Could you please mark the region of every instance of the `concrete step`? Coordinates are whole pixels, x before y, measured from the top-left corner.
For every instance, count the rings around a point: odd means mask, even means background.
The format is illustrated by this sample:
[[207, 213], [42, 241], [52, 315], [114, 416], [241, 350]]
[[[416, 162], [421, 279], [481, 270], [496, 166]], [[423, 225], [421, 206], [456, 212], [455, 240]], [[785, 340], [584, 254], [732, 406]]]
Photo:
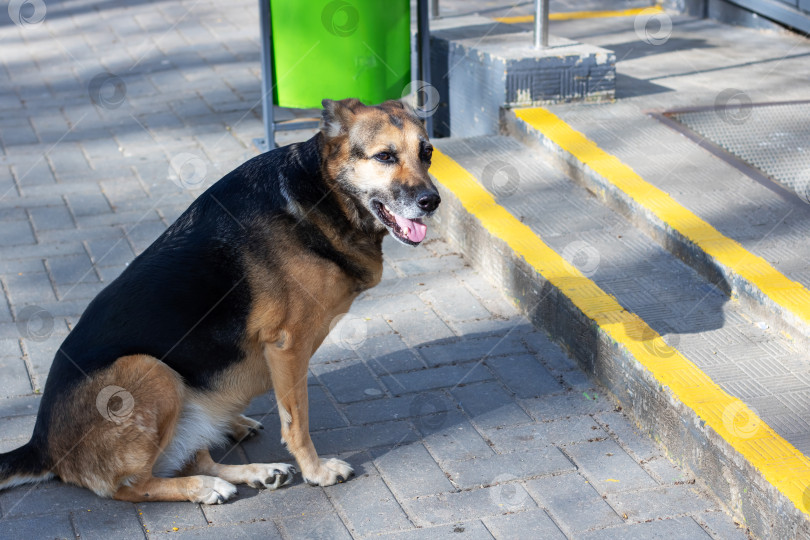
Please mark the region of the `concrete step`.
[[737, 298], [772, 328], [777, 329], [805, 347], [810, 344], [810, 274], [807, 270], [808, 251], [805, 240], [810, 229], [810, 205], [774, 184], [758, 182], [658, 120], [640, 113], [631, 106], [617, 104], [613, 110], [593, 108], [558, 115], [543, 108], [510, 110], [504, 114], [505, 129], [524, 143], [548, 150], [550, 159], [573, 179], [643, 230], [661, 245], [729, 294]]
[[730, 288], [712, 282], [646, 235], [635, 223], [606, 205], [555, 167], [553, 153], [536, 147], [530, 148], [509, 137], [492, 136], [463, 139], [439, 139], [431, 172], [442, 186], [443, 205], [439, 216], [440, 228], [473, 264], [506, 292], [535, 325], [544, 329], [621, 402], [643, 431], [664, 445], [671, 457], [693, 471], [757, 536], [788, 538], [810, 536], [810, 437], [805, 419], [810, 415], [810, 359], [796, 343], [763, 321], [761, 314], [729, 295]]

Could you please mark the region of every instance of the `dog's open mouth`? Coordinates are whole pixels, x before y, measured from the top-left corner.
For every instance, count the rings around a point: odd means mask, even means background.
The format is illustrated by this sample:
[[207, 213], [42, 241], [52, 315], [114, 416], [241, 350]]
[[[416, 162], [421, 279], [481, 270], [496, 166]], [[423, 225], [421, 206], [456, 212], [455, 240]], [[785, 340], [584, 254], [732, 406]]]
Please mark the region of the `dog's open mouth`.
[[378, 217], [383, 224], [386, 225], [397, 238], [406, 243], [413, 245], [417, 245], [426, 237], [427, 226], [422, 223], [420, 219], [416, 218], [412, 219], [405, 218], [394, 213], [385, 205], [378, 201], [374, 201], [374, 207]]

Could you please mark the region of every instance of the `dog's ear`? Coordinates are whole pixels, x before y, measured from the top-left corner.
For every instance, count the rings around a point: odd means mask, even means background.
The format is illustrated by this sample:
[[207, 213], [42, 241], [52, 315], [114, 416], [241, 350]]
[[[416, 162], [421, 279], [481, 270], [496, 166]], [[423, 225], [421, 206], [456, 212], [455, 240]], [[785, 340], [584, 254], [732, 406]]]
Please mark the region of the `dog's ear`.
[[329, 99], [322, 100], [323, 111], [322, 112], [321, 131], [329, 138], [335, 137], [346, 132], [352, 116], [353, 116], [358, 108], [363, 106], [359, 99], [353, 98], [349, 98], [337, 101]]
[[409, 115], [418, 123], [422, 123], [412, 102], [415, 98], [412, 96], [406, 96], [398, 100], [390, 100], [386, 101], [381, 104], [382, 107], [390, 107], [404, 110]]

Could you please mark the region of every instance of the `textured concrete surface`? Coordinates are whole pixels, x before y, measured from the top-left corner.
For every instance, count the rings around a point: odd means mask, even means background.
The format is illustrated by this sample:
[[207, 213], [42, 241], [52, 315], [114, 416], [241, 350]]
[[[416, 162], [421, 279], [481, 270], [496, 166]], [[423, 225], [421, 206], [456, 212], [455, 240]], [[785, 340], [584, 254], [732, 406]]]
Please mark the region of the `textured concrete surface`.
[[[347, 324], [326, 342], [313, 361], [310, 378], [313, 437], [322, 454], [337, 454], [355, 465], [357, 478], [326, 489], [296, 483], [276, 492], [261, 492], [242, 486], [235, 502], [209, 508], [189, 503], [130, 504], [100, 499], [88, 491], [54, 482], [0, 492], [0, 537], [294, 538], [390, 536], [394, 538], [510, 538], [523, 533], [550, 538], [643, 534], [649, 530], [673, 531], [672, 537], [745, 537], [715, 501], [636, 429], [547, 336], [533, 329], [504, 298], [441, 240], [435, 237], [417, 250], [387, 242], [384, 283], [357, 301]], [[259, 99], [257, 9], [255, 3], [241, 0], [227, 5], [211, 2], [49, 2], [43, 21], [27, 11], [17, 24], [0, 14], [3, 77], [11, 82], [0, 90], [0, 279], [4, 300], [0, 305], [0, 452], [20, 445], [29, 434], [52, 355], [88, 302], [164, 229], [204, 187], [254, 153], [249, 142], [262, 131], [256, 107]], [[229, 463], [289, 459], [278, 441], [278, 421], [269, 395], [253, 402], [248, 413], [266, 424], [263, 434], [238, 446], [219, 449], [214, 456]], [[647, 491], [655, 495], [655, 507], [638, 508]], [[601, 463], [609, 463], [614, 479], [600, 477]]]

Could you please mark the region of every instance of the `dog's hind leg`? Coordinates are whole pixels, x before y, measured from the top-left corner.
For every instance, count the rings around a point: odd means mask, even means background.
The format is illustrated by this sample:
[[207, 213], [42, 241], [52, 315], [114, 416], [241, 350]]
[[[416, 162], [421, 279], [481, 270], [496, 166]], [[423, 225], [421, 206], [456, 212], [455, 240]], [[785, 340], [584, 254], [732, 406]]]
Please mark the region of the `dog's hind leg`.
[[351, 466], [345, 462], [334, 458], [328, 460], [319, 458], [312, 442], [309, 431], [308, 409], [307, 374], [311, 348], [303, 347], [283, 350], [270, 345], [265, 350], [267, 359], [270, 366], [274, 388], [280, 414], [282, 439], [297, 461], [305, 481], [313, 485], [328, 486], [349, 478], [353, 473]]
[[276, 489], [292, 482], [296, 469], [292, 465], [281, 463], [262, 464], [256, 463], [245, 465], [231, 465], [219, 464], [213, 461], [207, 449], [198, 452], [193, 463], [188, 466], [185, 470], [193, 473], [214, 476], [235, 484], [246, 484], [258, 489]]
[[137, 483], [120, 487], [113, 497], [118, 500], [133, 502], [156, 501], [188, 501], [207, 504], [221, 504], [235, 495], [237, 491], [236, 487], [230, 483], [220, 478], [209, 476], [193, 476], [173, 478], [163, 478], [155, 477], [151, 476], [141, 478]]
[[263, 429], [263, 425], [260, 422], [240, 414], [234, 417], [229, 427], [229, 436], [238, 442], [254, 436], [258, 434], [259, 430]]
[[59, 458], [53, 470], [64, 481], [87, 487], [102, 496], [135, 502], [144, 501], [171, 501], [188, 500], [205, 503], [223, 502], [236, 493], [235, 486], [218, 478], [199, 476], [183, 478], [155, 478], [152, 468], [174, 437], [187, 392], [180, 376], [165, 364], [150, 356], [134, 355], [117, 359], [110, 368], [96, 373], [63, 400], [55, 411], [49, 439], [51, 455]]

